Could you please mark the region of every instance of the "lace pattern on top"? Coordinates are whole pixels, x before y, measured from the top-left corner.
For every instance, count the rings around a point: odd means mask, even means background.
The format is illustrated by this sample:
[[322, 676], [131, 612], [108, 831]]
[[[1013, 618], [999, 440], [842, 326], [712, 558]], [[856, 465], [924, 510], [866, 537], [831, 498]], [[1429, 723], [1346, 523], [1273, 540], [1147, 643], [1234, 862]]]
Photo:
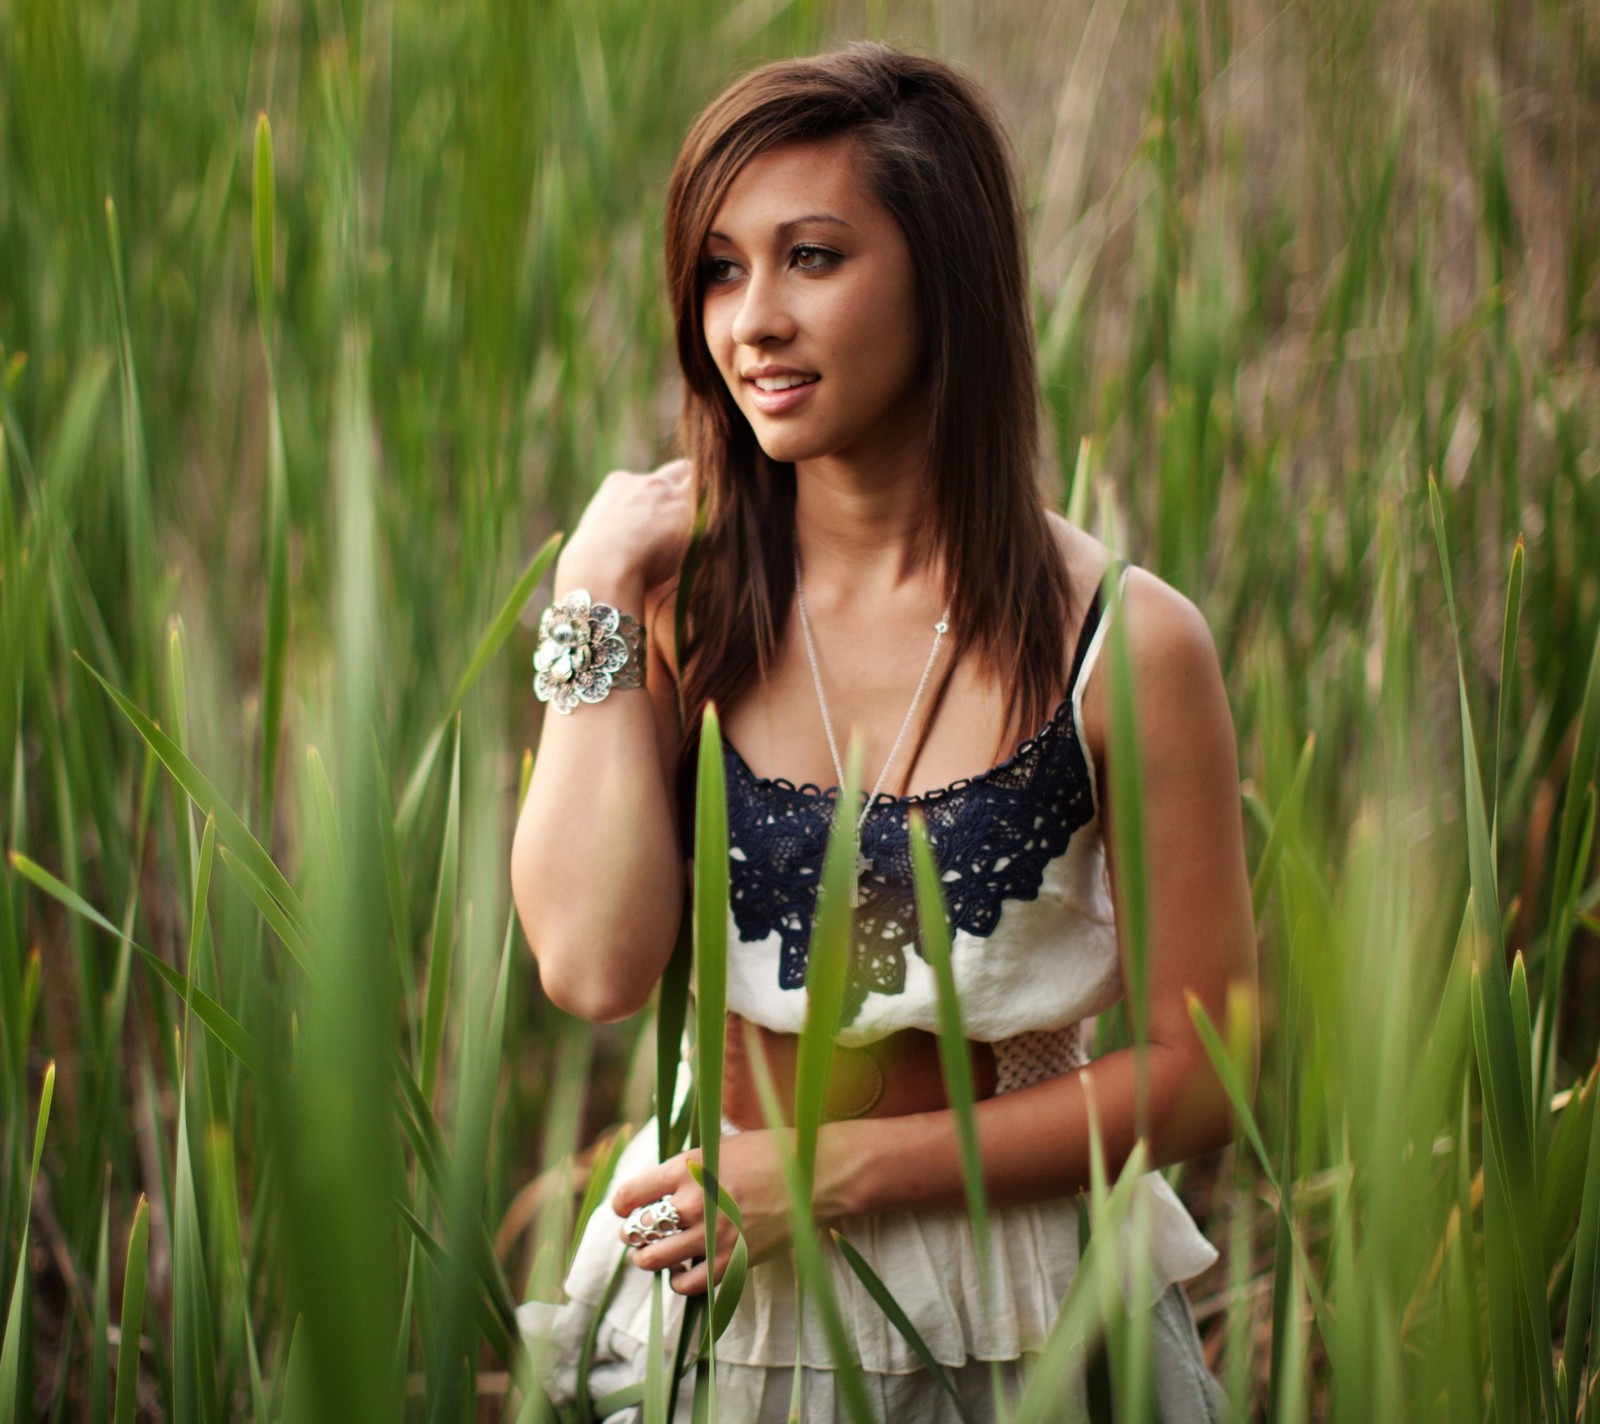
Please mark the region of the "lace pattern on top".
[[[921, 796], [899, 797], [880, 792], [861, 830], [861, 849], [872, 865], [862, 879], [843, 1023], [851, 1023], [870, 993], [896, 995], [905, 989], [907, 947], [921, 953], [909, 848], [908, 811], [915, 805], [924, 817], [954, 928], [982, 938], [993, 934], [1007, 900], [1035, 900], [1048, 862], [1064, 853], [1073, 834], [1092, 819], [1096, 811], [1091, 775], [1076, 731], [1070, 690], [1046, 725], [1003, 764]], [[756, 776], [731, 743], [725, 743], [730, 841], [730, 905], [740, 938], [761, 941], [776, 931], [780, 937], [779, 984], [785, 991], [803, 988], [818, 885], [838, 789]], [[1099, 614], [1098, 595], [1087, 611], [1069, 686], [1073, 684]]]

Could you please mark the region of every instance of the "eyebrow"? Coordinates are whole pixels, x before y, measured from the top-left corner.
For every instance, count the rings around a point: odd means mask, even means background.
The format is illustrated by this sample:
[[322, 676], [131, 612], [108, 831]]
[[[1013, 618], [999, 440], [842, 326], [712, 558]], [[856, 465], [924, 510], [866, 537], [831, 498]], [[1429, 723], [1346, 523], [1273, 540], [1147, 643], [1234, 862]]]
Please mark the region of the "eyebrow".
[[[791, 219], [777, 225], [775, 232], [783, 238], [797, 228], [809, 223], [831, 223], [848, 228], [853, 227], [846, 220], [829, 213], [817, 213]], [[708, 238], [714, 238], [729, 242], [734, 241], [726, 234], [716, 229], [707, 233]]]

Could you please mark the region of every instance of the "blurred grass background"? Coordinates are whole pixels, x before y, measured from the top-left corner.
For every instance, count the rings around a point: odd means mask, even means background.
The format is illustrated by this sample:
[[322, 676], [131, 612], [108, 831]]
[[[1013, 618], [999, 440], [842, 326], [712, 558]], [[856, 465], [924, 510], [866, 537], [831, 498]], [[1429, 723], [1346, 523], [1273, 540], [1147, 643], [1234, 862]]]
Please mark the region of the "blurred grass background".
[[[1600, 14], [1579, 0], [969, 3], [497, 3], [0, 0], [0, 806], [9, 857], [0, 874], [0, 1288], [7, 1288], [0, 1418], [314, 1418], [501, 1417], [506, 1302], [560, 1276], [576, 1151], [648, 1092], [625, 1081], [644, 1022], [593, 1032], [541, 1001], [504, 876], [521, 769], [537, 723], [517, 580], [608, 468], [647, 468], [670, 453], [678, 396], [659, 262], [662, 193], [676, 145], [698, 106], [746, 65], [866, 35], [927, 48], [991, 88], [1014, 134], [1030, 210], [1051, 474], [1065, 509], [1197, 600], [1221, 648], [1240, 738], [1262, 931], [1266, 1026], [1258, 1110], [1266, 1161], [1246, 1143], [1174, 1175], [1225, 1258], [1189, 1295], [1241, 1418], [1580, 1417], [1592, 1285], [1600, 1159], [1592, 1083], [1600, 1028], [1591, 661], [1600, 617]], [[1492, 902], [1513, 976], [1498, 982], [1520, 1047], [1527, 1163], [1501, 1141], [1461, 966], [1500, 947], [1489, 927], [1465, 932], [1476, 771], [1492, 829], [1472, 905]], [[177, 971], [244, 1035], [228, 1051], [129, 940]], [[1459, 606], [1463, 701], [1428, 493], [1432, 474]], [[125, 1317], [132, 1264], [148, 1283], [143, 1316]], [[52, 1088], [36, 1182], [31, 1171], [47, 1076]], [[34, 866], [88, 902], [74, 914]], [[160, 726], [144, 732], [99, 679]]]

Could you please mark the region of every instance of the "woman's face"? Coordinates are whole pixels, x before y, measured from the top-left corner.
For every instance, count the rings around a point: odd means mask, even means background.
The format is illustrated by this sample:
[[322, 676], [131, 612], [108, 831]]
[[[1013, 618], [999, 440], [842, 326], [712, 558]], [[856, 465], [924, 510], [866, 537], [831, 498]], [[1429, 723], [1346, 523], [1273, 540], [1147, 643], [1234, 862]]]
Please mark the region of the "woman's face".
[[703, 254], [703, 326], [710, 353], [765, 452], [774, 460], [797, 463], [831, 456], [867, 463], [926, 440], [929, 422], [913, 268], [907, 242], [896, 221], [856, 177], [854, 142], [849, 137], [786, 145], [757, 155], [738, 173], [712, 223]]

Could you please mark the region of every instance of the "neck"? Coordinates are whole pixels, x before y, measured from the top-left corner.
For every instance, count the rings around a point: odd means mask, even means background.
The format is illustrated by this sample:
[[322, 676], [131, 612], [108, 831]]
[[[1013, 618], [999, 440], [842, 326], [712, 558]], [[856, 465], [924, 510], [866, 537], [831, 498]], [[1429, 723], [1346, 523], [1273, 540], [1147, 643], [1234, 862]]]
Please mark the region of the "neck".
[[938, 557], [928, 546], [926, 522], [931, 493], [926, 468], [918, 452], [905, 452], [898, 458], [881, 459], [871, 464], [838, 456], [796, 464], [795, 542], [807, 588], [817, 595], [880, 597], [906, 591], [908, 585], [925, 581], [930, 577], [930, 557]]

